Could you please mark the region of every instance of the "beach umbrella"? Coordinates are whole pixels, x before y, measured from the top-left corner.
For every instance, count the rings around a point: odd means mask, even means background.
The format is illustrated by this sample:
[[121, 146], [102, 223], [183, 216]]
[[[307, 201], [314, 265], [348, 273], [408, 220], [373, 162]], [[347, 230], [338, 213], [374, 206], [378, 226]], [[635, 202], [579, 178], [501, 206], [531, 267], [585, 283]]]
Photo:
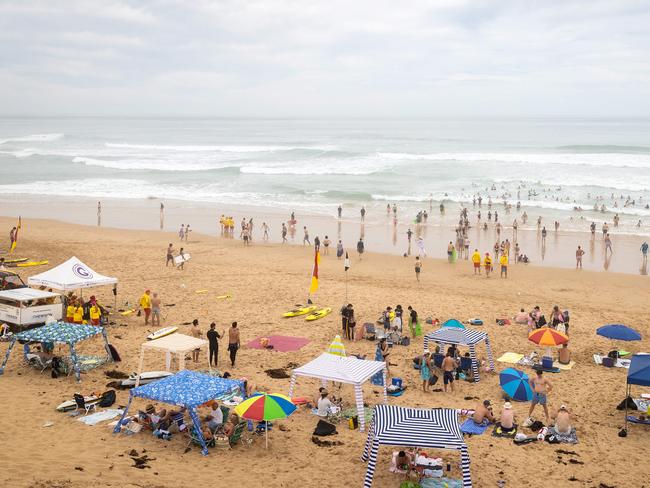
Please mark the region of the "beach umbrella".
[[467, 328], [461, 323], [461, 322], [455, 319], [449, 319], [440, 326], [443, 327], [463, 329]]
[[328, 348], [328, 353], [337, 356], [346, 357], [345, 347], [344, 346], [339, 335], [336, 335], [334, 339]]
[[499, 380], [500, 385], [506, 394], [515, 401], [526, 402], [532, 400], [533, 393], [529, 381], [529, 377], [523, 372], [513, 368], [507, 368], [500, 373]]
[[631, 328], [621, 324], [608, 324], [597, 329], [596, 334], [609, 339], [627, 341], [637, 341], [642, 339], [640, 333]]
[[232, 410], [240, 417], [249, 420], [260, 421], [264, 421], [266, 424], [265, 434], [266, 438], [266, 446], [268, 449], [268, 422], [274, 420], [282, 419], [288, 417], [298, 408], [294, 405], [289, 397], [279, 394], [275, 394], [259, 393], [245, 400]]
[[569, 341], [569, 339], [567, 335], [551, 328], [543, 327], [529, 333], [528, 339], [532, 342], [541, 346], [546, 346], [551, 347], [561, 345]]

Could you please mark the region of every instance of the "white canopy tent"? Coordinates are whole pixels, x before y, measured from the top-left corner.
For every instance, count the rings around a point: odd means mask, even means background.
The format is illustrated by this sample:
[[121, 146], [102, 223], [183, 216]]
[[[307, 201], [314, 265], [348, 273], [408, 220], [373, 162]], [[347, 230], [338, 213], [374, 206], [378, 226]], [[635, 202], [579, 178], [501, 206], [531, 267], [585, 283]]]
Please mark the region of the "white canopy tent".
[[[195, 349], [207, 346], [209, 341], [182, 334], [176, 333], [155, 340], [149, 341], [142, 344], [137, 375], [136, 388], [139, 384], [139, 377], [143, 370], [145, 350], [157, 350], [165, 352], [166, 356], [166, 370], [170, 372], [171, 364], [171, 354], [178, 354], [178, 359], [179, 371], [185, 369], [185, 354], [189, 353]], [[208, 368], [211, 372], [211, 368], [208, 360]]]
[[96, 272], [82, 262], [75, 255], [65, 262], [49, 270], [29, 278], [28, 285], [33, 286], [43, 286], [63, 291], [67, 291], [106, 285], [117, 284], [117, 278], [104, 276]]
[[383, 379], [384, 403], [387, 403], [386, 376], [386, 364], [380, 361], [362, 360], [355, 357], [342, 357], [324, 353], [312, 361], [296, 369], [292, 373], [288, 397], [292, 397], [298, 376], [319, 378], [325, 387], [329, 381], [353, 384], [355, 391], [355, 397], [359, 419], [360, 432], [365, 430], [365, 415], [362, 388], [362, 384], [377, 374], [381, 374]]

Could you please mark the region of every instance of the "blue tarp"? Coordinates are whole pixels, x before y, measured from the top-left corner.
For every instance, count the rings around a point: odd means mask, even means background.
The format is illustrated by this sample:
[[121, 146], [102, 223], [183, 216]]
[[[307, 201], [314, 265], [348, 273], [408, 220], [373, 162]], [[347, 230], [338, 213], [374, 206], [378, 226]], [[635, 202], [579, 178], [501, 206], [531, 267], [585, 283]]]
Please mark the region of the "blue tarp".
[[201, 432], [200, 421], [196, 412], [196, 407], [211, 400], [219, 399], [239, 391], [244, 392], [244, 381], [220, 378], [206, 374], [187, 370], [183, 370], [172, 376], [135, 388], [130, 391], [129, 403], [114, 430], [115, 434], [120, 432], [122, 421], [126, 416], [133, 398], [137, 397], [179, 406], [186, 407], [195, 427], [197, 435], [200, 441], [204, 455], [209, 454]]
[[637, 355], [632, 356], [630, 367], [628, 371], [627, 382], [628, 384], [632, 384], [644, 386], [650, 386], [650, 355]]
[[62, 343], [67, 344], [70, 348], [72, 362], [75, 368], [75, 374], [77, 381], [80, 381], [80, 370], [75, 345], [78, 342], [102, 333], [106, 346], [108, 342], [106, 331], [103, 327], [79, 324], [72, 324], [65, 322], [56, 322], [22, 332], [14, 335], [7, 351], [3, 362], [0, 368], [0, 375], [3, 374], [5, 367], [16, 341], [20, 341], [50, 343]]

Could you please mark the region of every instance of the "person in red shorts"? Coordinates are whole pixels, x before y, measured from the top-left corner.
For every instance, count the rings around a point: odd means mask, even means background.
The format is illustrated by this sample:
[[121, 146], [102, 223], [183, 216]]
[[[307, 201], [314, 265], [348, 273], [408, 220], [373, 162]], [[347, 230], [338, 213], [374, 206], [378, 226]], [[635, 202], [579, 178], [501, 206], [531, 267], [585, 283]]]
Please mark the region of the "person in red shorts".
[[151, 312], [151, 300], [150, 291], [148, 288], [141, 297], [139, 302], [140, 308], [144, 311], [145, 317], [145, 325], [148, 325]]

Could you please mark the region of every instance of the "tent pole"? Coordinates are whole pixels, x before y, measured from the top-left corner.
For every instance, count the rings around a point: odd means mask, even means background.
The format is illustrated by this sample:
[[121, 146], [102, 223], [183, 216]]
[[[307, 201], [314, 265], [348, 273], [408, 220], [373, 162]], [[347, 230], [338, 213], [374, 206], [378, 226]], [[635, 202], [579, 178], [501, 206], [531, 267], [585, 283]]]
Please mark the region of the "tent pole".
[[630, 395], [630, 386], [628, 383], [626, 386], [625, 411], [625, 430], [627, 433], [628, 421], [628, 404], [627, 399]]
[[140, 355], [138, 368], [135, 387], [138, 387], [140, 382], [140, 376], [142, 372], [144, 359], [144, 355], [145, 351], [144, 352], [144, 347], [141, 347], [141, 351]]
[[264, 421], [266, 422], [265, 435], [265, 448], [268, 449], [268, 421]]

